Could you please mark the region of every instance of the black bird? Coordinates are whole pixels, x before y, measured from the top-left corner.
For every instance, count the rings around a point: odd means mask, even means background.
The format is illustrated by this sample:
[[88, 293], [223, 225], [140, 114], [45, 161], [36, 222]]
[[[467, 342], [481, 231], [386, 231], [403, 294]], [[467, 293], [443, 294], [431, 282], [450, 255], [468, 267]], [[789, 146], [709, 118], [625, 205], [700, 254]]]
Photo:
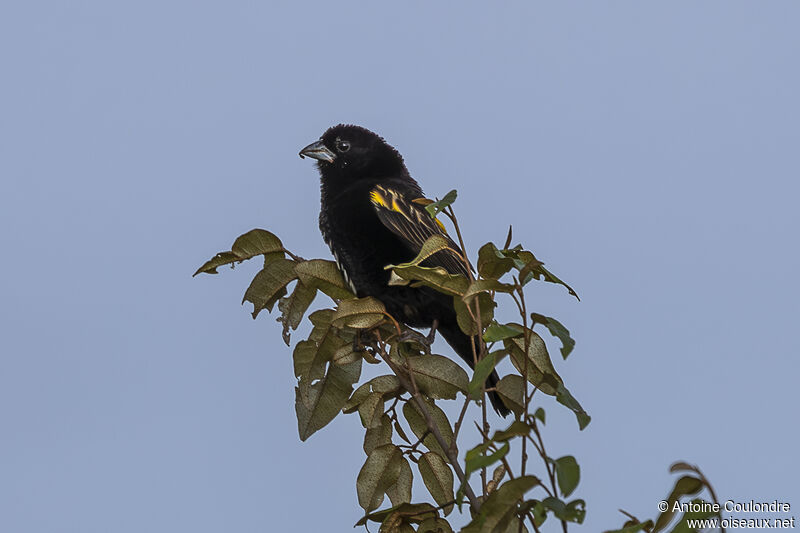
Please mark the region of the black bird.
[[[399, 152], [374, 133], [362, 127], [351, 125], [337, 125], [327, 130], [319, 140], [302, 149], [299, 155], [316, 159], [321, 178], [321, 209], [319, 221], [322, 234], [346, 280], [359, 297], [372, 296], [382, 301], [388, 312], [398, 320], [411, 327], [436, 328], [461, 358], [473, 368], [473, 354], [470, 339], [458, 326], [452, 297], [429, 288], [389, 285], [390, 273], [383, 267], [409, 261], [417, 255], [423, 243], [432, 235], [442, 235], [448, 239], [452, 248], [460, 251], [459, 246], [450, 239], [443, 227], [415, 200], [424, 198], [422, 189], [410, 175]], [[453, 253], [443, 250], [430, 257], [423, 265], [442, 267], [451, 273], [468, 274], [466, 265]], [[489, 397], [494, 409], [504, 417], [510, 412], [496, 392], [490, 391]], [[498, 374], [494, 372], [487, 378], [486, 387], [493, 387], [498, 381]]]

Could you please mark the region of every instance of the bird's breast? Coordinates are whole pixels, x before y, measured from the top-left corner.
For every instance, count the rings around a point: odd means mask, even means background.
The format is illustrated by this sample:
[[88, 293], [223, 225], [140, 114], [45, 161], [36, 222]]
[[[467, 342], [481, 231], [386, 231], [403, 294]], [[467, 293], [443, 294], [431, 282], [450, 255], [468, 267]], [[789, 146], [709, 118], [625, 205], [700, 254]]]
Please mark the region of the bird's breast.
[[359, 296], [372, 295], [387, 286], [390, 274], [383, 268], [388, 264], [394, 264], [410, 259], [404, 247], [380, 220], [367, 200], [363, 202], [335, 203], [327, 204], [323, 202], [320, 217], [320, 228], [322, 235], [347, 283]]

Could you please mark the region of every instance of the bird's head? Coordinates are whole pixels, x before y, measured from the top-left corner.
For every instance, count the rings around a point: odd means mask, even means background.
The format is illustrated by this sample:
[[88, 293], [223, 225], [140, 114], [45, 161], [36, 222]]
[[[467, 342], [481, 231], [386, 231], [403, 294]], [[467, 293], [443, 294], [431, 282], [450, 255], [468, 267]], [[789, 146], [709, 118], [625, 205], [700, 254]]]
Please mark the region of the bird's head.
[[380, 136], [360, 126], [340, 124], [329, 128], [319, 140], [303, 148], [298, 154], [302, 157], [307, 156], [316, 160], [323, 178], [343, 178], [349, 180], [356, 180], [364, 178], [377, 178], [406, 172], [402, 156]]

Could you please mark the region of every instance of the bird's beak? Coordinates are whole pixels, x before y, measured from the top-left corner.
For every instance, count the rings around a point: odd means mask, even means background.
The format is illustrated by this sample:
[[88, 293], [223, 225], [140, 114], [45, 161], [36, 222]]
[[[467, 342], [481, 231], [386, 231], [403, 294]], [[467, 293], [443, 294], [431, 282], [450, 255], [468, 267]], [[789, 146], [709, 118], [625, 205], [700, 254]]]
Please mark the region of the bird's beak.
[[299, 154], [301, 158], [307, 156], [314, 159], [331, 163], [336, 159], [336, 155], [325, 146], [320, 140], [307, 146], [300, 151]]

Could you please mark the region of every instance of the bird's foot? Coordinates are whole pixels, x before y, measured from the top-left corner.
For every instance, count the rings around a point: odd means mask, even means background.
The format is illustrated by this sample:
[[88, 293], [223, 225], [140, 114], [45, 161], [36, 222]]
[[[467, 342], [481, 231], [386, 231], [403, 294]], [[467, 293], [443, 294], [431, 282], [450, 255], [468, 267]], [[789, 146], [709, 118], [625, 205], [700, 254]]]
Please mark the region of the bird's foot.
[[436, 336], [436, 332], [438, 327], [438, 319], [434, 319], [429, 333], [426, 339], [428, 346], [431, 346], [434, 342]]
[[431, 350], [432, 338], [431, 338], [411, 329], [405, 329], [401, 334], [396, 337], [396, 342], [410, 342], [419, 345], [427, 355], [431, 355]]
[[355, 335], [353, 339], [353, 351], [356, 352], [368, 351], [368, 349], [373, 343], [377, 341], [377, 338], [373, 331], [374, 330], [358, 330]]

